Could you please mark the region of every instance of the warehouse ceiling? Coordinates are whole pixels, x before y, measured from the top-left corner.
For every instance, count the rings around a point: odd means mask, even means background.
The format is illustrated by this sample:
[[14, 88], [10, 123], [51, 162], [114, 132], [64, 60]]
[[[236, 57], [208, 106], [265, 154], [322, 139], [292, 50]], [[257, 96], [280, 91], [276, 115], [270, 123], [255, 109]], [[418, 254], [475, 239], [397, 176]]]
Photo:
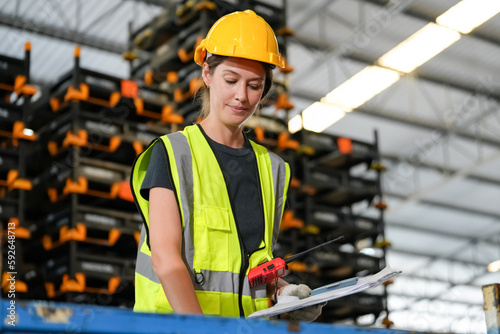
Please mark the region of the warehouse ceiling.
[[[486, 333], [482, 299], [481, 285], [500, 281], [500, 273], [488, 273], [487, 265], [500, 257], [500, 14], [487, 21], [411, 72], [402, 74], [396, 82], [327, 128], [325, 132], [373, 142], [377, 131], [383, 162], [387, 169], [384, 175], [383, 188], [388, 208], [385, 213], [386, 237], [392, 244], [388, 252], [388, 265], [404, 272], [389, 289], [389, 307], [394, 328], [435, 332]], [[295, 32], [288, 39], [288, 61], [296, 69], [290, 76], [290, 89], [295, 107], [288, 116], [293, 117], [368, 66], [376, 64], [380, 57], [459, 2], [455, 0], [401, 0], [389, 2], [385, 0], [287, 0], [288, 26]], [[0, 0], [0, 53], [23, 58], [24, 42], [32, 41], [32, 80], [41, 85], [53, 81], [72, 67], [74, 46], [81, 45], [81, 66], [120, 77], [129, 77], [129, 65], [120, 55], [127, 49], [129, 26], [137, 28], [161, 12], [166, 0], [108, 0]], [[355, 209], [369, 215], [379, 213], [365, 205]], [[281, 6], [281, 0], [265, 2]], [[361, 319], [368, 324], [375, 319]]]

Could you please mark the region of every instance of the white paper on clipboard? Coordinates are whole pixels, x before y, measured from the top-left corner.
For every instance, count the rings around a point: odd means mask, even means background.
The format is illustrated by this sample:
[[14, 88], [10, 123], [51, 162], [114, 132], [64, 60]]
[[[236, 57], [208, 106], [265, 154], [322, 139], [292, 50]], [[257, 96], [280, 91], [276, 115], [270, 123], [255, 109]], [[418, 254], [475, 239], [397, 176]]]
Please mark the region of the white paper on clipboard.
[[358, 284], [326, 292], [299, 300], [298, 297], [293, 297], [287, 296], [282, 298], [278, 297], [278, 303], [270, 308], [258, 311], [248, 316], [248, 318], [261, 318], [274, 316], [280, 314], [309, 306], [314, 305], [353, 294], [358, 293], [377, 286], [384, 282], [389, 280], [400, 274], [402, 271], [395, 271], [387, 267], [376, 274], [369, 276], [359, 278], [357, 283]]

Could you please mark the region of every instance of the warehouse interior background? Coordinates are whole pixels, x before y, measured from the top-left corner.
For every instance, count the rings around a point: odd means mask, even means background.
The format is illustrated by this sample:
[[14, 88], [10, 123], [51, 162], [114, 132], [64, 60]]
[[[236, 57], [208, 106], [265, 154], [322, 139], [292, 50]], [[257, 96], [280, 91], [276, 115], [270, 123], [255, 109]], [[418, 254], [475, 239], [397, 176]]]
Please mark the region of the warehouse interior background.
[[[321, 132], [371, 142], [377, 129], [381, 160], [386, 168], [382, 178], [382, 187], [387, 209], [385, 213], [385, 237], [392, 244], [387, 250], [387, 265], [403, 272], [388, 289], [388, 306], [395, 329], [415, 330], [440, 333], [486, 333], [481, 285], [500, 282], [500, 273], [488, 271], [488, 265], [500, 258], [500, 30], [500, 1], [476, 1], [491, 5], [490, 18], [467, 33], [445, 27], [453, 20], [436, 19], [461, 1], [455, 0], [313, 0], [309, 1], [287, 0], [286, 5], [287, 25], [293, 32], [287, 40], [287, 61], [295, 69], [289, 76], [290, 101], [295, 105], [289, 113], [291, 131], [296, 131], [298, 117], [302, 114], [304, 127]], [[31, 42], [31, 83], [40, 87], [56, 80], [73, 66], [73, 50], [77, 44], [81, 47], [81, 66], [117, 77], [129, 77], [129, 63], [121, 57], [128, 47], [130, 22], [135, 29], [160, 14], [168, 0], [0, 0], [0, 54], [23, 58], [25, 41]], [[407, 55], [425, 51], [436, 54], [415, 65], [403, 63]], [[394, 49], [411, 36], [424, 36], [413, 51]], [[377, 214], [376, 210], [363, 205], [354, 209], [368, 216]], [[475, 17], [470, 8], [467, 17], [455, 19], [462, 22]], [[375, 321], [367, 316], [360, 324]], [[281, 110], [277, 117], [286, 117]], [[282, 5], [281, 1], [266, 1]]]

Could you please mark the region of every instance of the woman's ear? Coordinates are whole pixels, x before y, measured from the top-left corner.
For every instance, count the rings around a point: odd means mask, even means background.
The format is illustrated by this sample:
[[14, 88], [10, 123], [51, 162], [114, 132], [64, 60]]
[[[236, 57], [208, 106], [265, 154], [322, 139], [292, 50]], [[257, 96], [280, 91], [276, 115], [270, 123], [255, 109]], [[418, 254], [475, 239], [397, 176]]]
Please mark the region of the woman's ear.
[[210, 86], [210, 76], [209, 65], [205, 62], [204, 62], [202, 70], [202, 76], [205, 84], [208, 89]]

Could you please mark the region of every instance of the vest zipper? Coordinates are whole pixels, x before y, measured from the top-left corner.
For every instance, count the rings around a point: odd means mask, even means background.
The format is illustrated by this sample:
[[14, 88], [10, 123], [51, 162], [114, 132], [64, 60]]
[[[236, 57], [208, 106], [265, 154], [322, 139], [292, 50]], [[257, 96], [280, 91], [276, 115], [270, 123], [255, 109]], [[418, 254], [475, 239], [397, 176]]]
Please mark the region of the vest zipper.
[[207, 143], [211, 149], [218, 163], [222, 173], [224, 179], [229, 200], [235, 223], [240, 246], [241, 252], [241, 264], [239, 276], [238, 302], [240, 314], [240, 317], [245, 317], [242, 300], [244, 280], [246, 275], [246, 271], [248, 267], [248, 260], [252, 253], [247, 252], [243, 243], [240, 231], [238, 227], [238, 223], [236, 217], [234, 213], [234, 205], [230, 195], [230, 191], [228, 183], [226, 177], [225, 171], [219, 156], [213, 146], [211, 145], [210, 140], [204, 131], [200, 124], [196, 124], [205, 138]]

